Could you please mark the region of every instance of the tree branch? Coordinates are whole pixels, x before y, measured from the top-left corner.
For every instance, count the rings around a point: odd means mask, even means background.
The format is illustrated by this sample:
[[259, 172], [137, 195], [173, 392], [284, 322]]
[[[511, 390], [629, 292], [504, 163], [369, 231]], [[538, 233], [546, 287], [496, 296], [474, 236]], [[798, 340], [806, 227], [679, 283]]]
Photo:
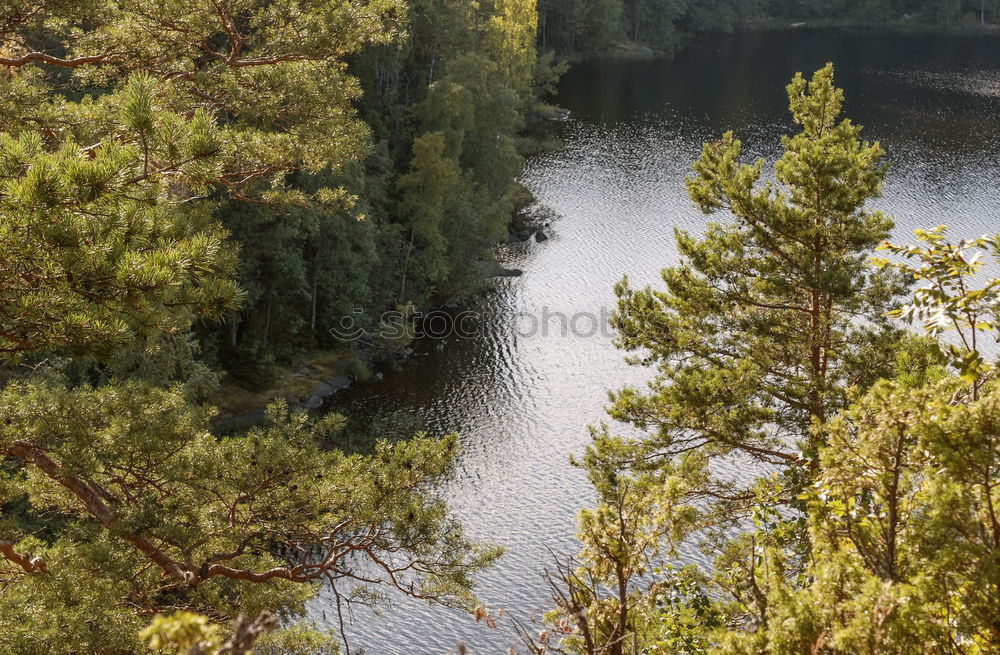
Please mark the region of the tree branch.
[[19, 566], [27, 573], [42, 573], [46, 572], [46, 566], [44, 561], [38, 557], [33, 557], [29, 554], [22, 554], [17, 552], [14, 548], [14, 542], [4, 539], [0, 539], [0, 554], [7, 560]]
[[110, 60], [111, 53], [67, 59], [57, 57], [41, 52], [36, 51], [27, 53], [17, 58], [12, 58], [0, 57], [0, 66], [4, 66], [14, 68], [19, 68], [31, 63], [39, 62], [62, 67], [74, 68], [93, 63], [100, 63]]

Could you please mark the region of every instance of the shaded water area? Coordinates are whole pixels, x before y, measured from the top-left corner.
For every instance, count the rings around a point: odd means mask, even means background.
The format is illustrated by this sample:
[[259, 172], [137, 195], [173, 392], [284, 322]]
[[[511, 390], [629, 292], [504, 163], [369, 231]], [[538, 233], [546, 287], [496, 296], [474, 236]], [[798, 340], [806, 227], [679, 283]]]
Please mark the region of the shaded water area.
[[[884, 196], [874, 204], [896, 217], [898, 238], [905, 239], [913, 228], [949, 223], [957, 236], [1000, 231], [1000, 38], [985, 35], [845, 34], [801, 30], [704, 38], [671, 60], [593, 61], [576, 65], [563, 79], [558, 103], [572, 111], [572, 119], [560, 127], [566, 148], [528, 161], [521, 179], [557, 216], [551, 240], [504, 245], [498, 253], [504, 265], [524, 270], [522, 277], [502, 278], [478, 307], [480, 336], [430, 349], [400, 371], [352, 390], [344, 411], [361, 415], [390, 412], [414, 416], [433, 433], [459, 432], [464, 447], [454, 475], [442, 491], [472, 536], [504, 544], [508, 551], [498, 566], [480, 578], [479, 597], [492, 609], [500, 608], [526, 622], [549, 607], [539, 573], [550, 560], [546, 549], [574, 553], [574, 515], [592, 499], [582, 474], [568, 464], [568, 455], [581, 452], [588, 440], [587, 425], [602, 421], [607, 389], [641, 383], [650, 373], [626, 365], [602, 323], [613, 306], [613, 285], [624, 273], [637, 283], [656, 283], [659, 269], [676, 261], [673, 228], [700, 231], [707, 219], [690, 205], [682, 182], [702, 143], [731, 128], [743, 140], [746, 155], [774, 157], [780, 151], [779, 136], [791, 130], [784, 87], [795, 71], [811, 72], [831, 60], [837, 65], [837, 83], [847, 91], [846, 115], [865, 126], [864, 137], [882, 141], [891, 163]], [[358, 610], [348, 628], [353, 646], [374, 654], [454, 653], [460, 639], [476, 654], [505, 653], [514, 639], [508, 623], [490, 631], [466, 614], [401, 598], [379, 618]], [[333, 627], [336, 614], [326, 593], [311, 604], [312, 618]]]

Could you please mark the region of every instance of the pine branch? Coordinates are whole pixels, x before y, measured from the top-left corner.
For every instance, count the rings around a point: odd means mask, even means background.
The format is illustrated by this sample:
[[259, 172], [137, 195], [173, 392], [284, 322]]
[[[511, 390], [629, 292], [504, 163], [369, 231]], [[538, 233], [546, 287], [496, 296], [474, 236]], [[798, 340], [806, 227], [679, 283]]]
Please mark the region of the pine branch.
[[32, 63], [43, 63], [61, 67], [71, 68], [75, 68], [89, 64], [108, 62], [111, 58], [111, 53], [66, 59], [53, 56], [42, 52], [37, 51], [27, 53], [17, 58], [12, 58], [0, 57], [0, 66], [5, 66], [11, 68], [19, 68]]
[[41, 558], [33, 557], [29, 554], [24, 554], [17, 552], [14, 548], [14, 542], [6, 539], [0, 539], [0, 554], [5, 559], [19, 566], [27, 573], [42, 573], [46, 572], [46, 564]]

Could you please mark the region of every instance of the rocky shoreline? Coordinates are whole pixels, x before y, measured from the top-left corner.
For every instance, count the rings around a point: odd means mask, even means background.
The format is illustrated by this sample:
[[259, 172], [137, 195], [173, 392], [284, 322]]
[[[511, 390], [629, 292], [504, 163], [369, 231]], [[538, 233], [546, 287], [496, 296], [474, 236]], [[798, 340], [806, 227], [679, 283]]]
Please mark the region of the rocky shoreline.
[[523, 242], [533, 238], [538, 242], [543, 242], [551, 238], [551, 231], [552, 217], [541, 210], [535, 203], [515, 212], [508, 227], [509, 238], [510, 242]]
[[[321, 408], [328, 398], [351, 386], [358, 380], [350, 375], [340, 375], [331, 379], [317, 382], [309, 394], [301, 397], [288, 397], [284, 399], [291, 410], [315, 410]], [[245, 430], [259, 424], [266, 419], [266, 408], [262, 407], [253, 411], [235, 416], [217, 419], [214, 427], [221, 432], [231, 432]]]

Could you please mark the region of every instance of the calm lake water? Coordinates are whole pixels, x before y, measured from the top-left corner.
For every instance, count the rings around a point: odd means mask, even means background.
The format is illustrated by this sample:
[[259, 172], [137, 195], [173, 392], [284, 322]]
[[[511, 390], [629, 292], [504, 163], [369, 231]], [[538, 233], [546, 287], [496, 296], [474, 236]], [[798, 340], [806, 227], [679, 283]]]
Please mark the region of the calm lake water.
[[[557, 217], [550, 240], [507, 245], [499, 253], [504, 265], [524, 270], [522, 277], [501, 279], [479, 307], [481, 337], [452, 343], [418, 357], [401, 371], [352, 391], [348, 410], [411, 414], [433, 433], [459, 432], [464, 447], [456, 472], [442, 491], [473, 537], [502, 543], [509, 550], [499, 565], [480, 579], [479, 596], [490, 609], [502, 608], [525, 623], [549, 607], [539, 573], [550, 559], [546, 549], [574, 553], [574, 515], [592, 499], [584, 478], [566, 460], [588, 443], [587, 425], [602, 421], [607, 389], [642, 382], [649, 373], [625, 365], [602, 323], [613, 306], [612, 285], [626, 273], [636, 282], [656, 283], [659, 269], [676, 261], [673, 228], [700, 230], [707, 219], [690, 205], [682, 181], [703, 142], [733, 128], [750, 156], [776, 156], [780, 135], [791, 130], [784, 87], [795, 71], [811, 72], [831, 60], [847, 96], [846, 114], [865, 127], [864, 136], [881, 141], [892, 161], [884, 196], [874, 204], [897, 217], [897, 237], [904, 240], [913, 228], [949, 223], [958, 236], [1000, 231], [1000, 38], [978, 35], [920, 35], [842, 34], [801, 30], [707, 38], [670, 60], [596, 61], [576, 65], [562, 81], [559, 103], [572, 111], [572, 119], [560, 127], [566, 149], [529, 160], [521, 179]], [[467, 615], [403, 599], [377, 617], [357, 610], [349, 630], [355, 652], [362, 645], [373, 655], [454, 654], [456, 642], [463, 640], [474, 654], [505, 653], [514, 640], [508, 623], [490, 631]], [[333, 627], [336, 612], [323, 594], [311, 606], [313, 619]]]

